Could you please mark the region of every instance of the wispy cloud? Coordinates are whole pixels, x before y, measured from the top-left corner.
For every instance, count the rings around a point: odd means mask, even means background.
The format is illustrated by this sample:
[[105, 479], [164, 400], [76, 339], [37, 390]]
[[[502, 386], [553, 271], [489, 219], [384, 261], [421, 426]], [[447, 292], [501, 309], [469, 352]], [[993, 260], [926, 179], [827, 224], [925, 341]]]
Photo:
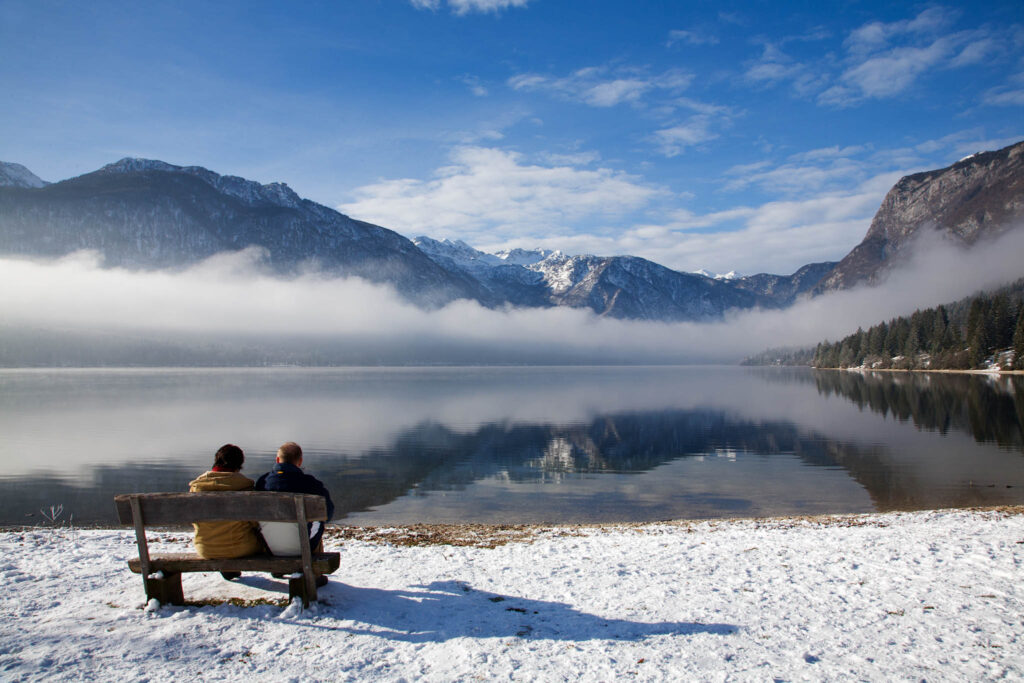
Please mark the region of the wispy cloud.
[[1024, 72], [1019, 72], [1011, 77], [1006, 85], [993, 88], [987, 91], [983, 98], [983, 103], [988, 105], [1001, 106], [1019, 106], [1024, 105]]
[[941, 7], [934, 7], [923, 10], [914, 18], [887, 23], [875, 21], [864, 25], [852, 31], [843, 43], [852, 54], [863, 54], [873, 52], [886, 47], [895, 39], [911, 35], [932, 35], [949, 27], [957, 17], [956, 13]]
[[689, 45], [699, 46], [704, 45], [714, 45], [719, 43], [719, 38], [712, 33], [706, 30], [672, 30], [669, 34], [667, 45], [671, 46], [677, 43], [685, 43]]
[[470, 75], [466, 75], [458, 79], [468, 87], [473, 94], [479, 97], [483, 97], [488, 95], [488, 89], [483, 85], [478, 77]]
[[796, 94], [803, 96], [818, 90], [826, 80], [826, 76], [815, 69], [794, 59], [786, 53], [776, 44], [765, 43], [760, 58], [747, 64], [743, 77], [746, 82], [758, 85], [769, 87], [789, 82]]
[[[454, 14], [463, 15], [475, 12], [486, 13], [491, 12], [495, 13], [513, 7], [526, 7], [530, 0], [447, 0], [447, 5]], [[410, 0], [411, 4], [418, 9], [437, 11], [442, 5], [443, 0]]]
[[869, 58], [846, 70], [840, 80], [852, 87], [861, 97], [878, 98], [894, 96], [904, 91], [923, 73], [935, 67], [951, 56], [954, 50], [954, 40], [950, 38], [941, 38], [924, 47], [908, 47], [894, 48], [882, 54]]
[[[731, 108], [690, 98], [680, 97], [666, 103], [660, 110], [670, 123], [654, 131], [649, 138], [660, 154], [668, 158], [684, 154], [688, 148], [696, 147], [719, 137], [720, 131], [731, 126], [736, 114]], [[684, 118], [677, 116], [681, 109], [692, 113]]]
[[686, 149], [714, 139], [718, 137], [718, 133], [712, 130], [713, 119], [709, 116], [698, 114], [675, 125], [654, 131], [653, 138], [660, 152], [667, 157], [673, 157], [684, 153]]
[[643, 110], [647, 118], [661, 123], [641, 139], [653, 145], [659, 154], [669, 158], [681, 155], [689, 149], [718, 138], [722, 130], [730, 125], [736, 114], [731, 108], [682, 96], [693, 80], [693, 75], [680, 69], [671, 69], [658, 74], [651, 74], [646, 69], [598, 66], [580, 69], [565, 77], [555, 77], [534, 73], [520, 74], [509, 79], [508, 83], [514, 90], [548, 92], [562, 98], [596, 107], [605, 108], [627, 103]]
[[[961, 13], [940, 7], [931, 7], [913, 17], [891, 22], [870, 22], [851, 31], [844, 40], [840, 54], [829, 53], [812, 59], [804, 52], [802, 59], [795, 58], [782, 48], [789, 43], [817, 41], [829, 37], [827, 31], [816, 29], [802, 36], [782, 37], [763, 44], [762, 55], [744, 65], [743, 81], [763, 87], [773, 87], [788, 84], [796, 96], [814, 98], [820, 105], [839, 108], [855, 106], [867, 100], [897, 97], [909, 90], [930, 73], [984, 64], [1010, 51], [1013, 38], [1011, 30], [985, 26], [964, 30], [953, 30]], [[1013, 102], [1013, 96], [1000, 97], [997, 92], [993, 103]]]
[[724, 173], [729, 179], [723, 189], [727, 191], [741, 190], [753, 186], [772, 193], [787, 195], [805, 195], [819, 193], [824, 190], [837, 190], [855, 185], [865, 179], [879, 165], [856, 157], [867, 150], [862, 146], [850, 146], [843, 148], [835, 146], [811, 150], [792, 155], [781, 163], [761, 162], [737, 166]]
[[[543, 165], [529, 162], [519, 153], [484, 147], [459, 147], [451, 153], [452, 164], [437, 170], [431, 180], [401, 179], [387, 180], [356, 189], [354, 201], [337, 207], [353, 217], [387, 226], [407, 234], [428, 233], [436, 237], [458, 237], [478, 243], [483, 239], [491, 240], [516, 234], [535, 235], [589, 216], [618, 215], [643, 207], [663, 192], [637, 177], [605, 168], [582, 169], [570, 164]], [[558, 161], [593, 162], [595, 157], [587, 155], [577, 159], [563, 158]]]
[[978, 64], [1001, 52], [1008, 37], [1004, 32], [988, 27], [959, 31], [950, 31], [960, 13], [939, 7], [932, 7], [921, 12], [914, 18], [889, 23], [872, 22], [852, 31], [844, 42], [847, 52], [844, 69], [833, 85], [822, 92], [817, 99], [820, 104], [839, 107], [851, 106], [867, 99], [878, 99], [898, 96], [909, 89], [924, 75], [940, 70], [961, 68]]
[[598, 66], [580, 69], [564, 77], [557, 77], [533, 73], [516, 75], [508, 80], [509, 86], [518, 91], [546, 91], [565, 98], [597, 107], [610, 107], [625, 103], [638, 103], [648, 94], [656, 91], [681, 92], [689, 86], [694, 76], [680, 69], [673, 69], [657, 74], [649, 74], [643, 69], [636, 68], [630, 69]]
[[996, 40], [990, 37], [986, 37], [973, 41], [964, 46], [957, 56], [950, 61], [950, 66], [956, 68], [981, 63], [989, 57], [1001, 51], [1001, 47]]

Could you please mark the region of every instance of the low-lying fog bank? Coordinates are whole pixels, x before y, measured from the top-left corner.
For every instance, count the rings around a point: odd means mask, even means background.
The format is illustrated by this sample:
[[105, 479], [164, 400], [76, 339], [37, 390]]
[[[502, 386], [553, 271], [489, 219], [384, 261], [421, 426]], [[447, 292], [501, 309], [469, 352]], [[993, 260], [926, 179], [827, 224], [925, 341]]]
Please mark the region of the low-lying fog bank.
[[0, 323], [6, 343], [0, 346], [0, 365], [259, 365], [271, 363], [319, 364], [626, 363], [732, 363], [769, 347], [807, 346], [918, 308], [946, 303], [982, 288], [997, 286], [1023, 275], [1018, 256], [1024, 252], [1024, 231], [1013, 231], [1001, 240], [965, 251], [938, 244], [919, 244], [914, 260], [897, 270], [882, 287], [837, 292], [801, 302], [785, 310], [735, 312], [718, 322], [663, 323], [602, 318], [585, 309], [488, 309], [466, 299], [429, 312], [404, 302], [393, 290], [355, 278], [337, 279], [313, 272], [291, 280], [276, 279], [260, 269], [256, 250], [219, 255], [185, 271], [137, 271], [101, 267], [101, 257], [85, 251], [56, 261], [0, 259]]

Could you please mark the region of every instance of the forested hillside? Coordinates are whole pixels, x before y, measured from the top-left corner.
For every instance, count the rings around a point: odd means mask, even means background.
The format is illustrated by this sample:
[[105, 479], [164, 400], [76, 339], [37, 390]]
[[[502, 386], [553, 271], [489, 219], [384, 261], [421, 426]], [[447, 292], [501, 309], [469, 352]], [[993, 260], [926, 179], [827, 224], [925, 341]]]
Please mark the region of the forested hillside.
[[1008, 286], [990, 293], [981, 293], [950, 304], [916, 311], [911, 315], [892, 319], [864, 330], [860, 327], [855, 333], [835, 342], [823, 341], [814, 349], [770, 349], [744, 360], [742, 365], [809, 365], [820, 368], [927, 369], [986, 369], [995, 365], [1004, 370], [1024, 370], [1024, 278]]
[[910, 316], [896, 318], [857, 332], [835, 342], [825, 341], [818, 344], [811, 365], [822, 368], [839, 368], [856, 367], [910, 369], [984, 369], [996, 365], [1003, 369], [1024, 369], [1024, 278], [1009, 286], [992, 293], [982, 293], [948, 305], [916, 311]]

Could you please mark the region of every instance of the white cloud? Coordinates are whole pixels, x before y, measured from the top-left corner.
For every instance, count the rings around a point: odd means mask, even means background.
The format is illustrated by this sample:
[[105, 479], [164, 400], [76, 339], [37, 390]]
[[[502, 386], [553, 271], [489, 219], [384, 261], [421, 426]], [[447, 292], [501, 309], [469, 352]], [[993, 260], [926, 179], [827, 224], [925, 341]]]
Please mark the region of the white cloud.
[[[689, 271], [701, 268], [723, 272], [734, 269], [744, 273], [763, 272], [788, 273], [807, 263], [840, 258], [862, 239], [886, 191], [867, 186], [854, 193], [830, 195], [797, 201], [774, 201], [755, 207], [742, 207], [706, 215], [679, 215], [679, 223], [666, 225], [671, 231], [659, 240], [636, 239], [635, 251], [677, 269]], [[702, 226], [715, 227], [715, 231], [694, 231]]]
[[747, 80], [757, 82], [765, 82], [772, 84], [785, 80], [795, 78], [804, 71], [804, 66], [796, 62], [774, 45], [766, 44], [760, 59], [749, 67], [744, 75]]
[[776, 165], [766, 162], [738, 166], [728, 170], [725, 175], [731, 178], [722, 189], [733, 191], [755, 186], [773, 193], [782, 193], [787, 195], [816, 193], [828, 189], [838, 189], [854, 185], [866, 177], [868, 164], [854, 158], [863, 148], [859, 147], [849, 147], [842, 149], [837, 147], [818, 149], [794, 155], [785, 163]]
[[603, 107], [609, 107], [624, 102], [632, 102], [637, 100], [652, 87], [651, 82], [634, 79], [616, 79], [594, 85], [583, 92], [582, 97], [585, 102], [594, 106]]
[[359, 219], [377, 223], [411, 235], [427, 233], [435, 237], [457, 237], [477, 242], [511, 234], [536, 235], [585, 217], [611, 215], [616, 216], [644, 207], [662, 191], [644, 183], [639, 178], [605, 168], [583, 170], [569, 165], [546, 166], [528, 163], [521, 154], [497, 149], [478, 147], [459, 147], [451, 153], [452, 165], [439, 169], [432, 180], [399, 179], [383, 181], [356, 189], [355, 201], [339, 206], [339, 210]]
[[686, 149], [717, 138], [718, 134], [712, 130], [712, 118], [705, 115], [694, 115], [686, 121], [673, 126], [655, 131], [653, 137], [661, 153], [667, 157], [673, 157], [682, 154]]
[[683, 272], [691, 272], [703, 268], [718, 272], [736, 270], [742, 273], [768, 272], [787, 274], [808, 263], [841, 258], [862, 239], [883, 197], [900, 174], [894, 173], [871, 178], [845, 193], [831, 193], [801, 200], [773, 201], [757, 206], [744, 206], [698, 215], [684, 209], [676, 210], [661, 222], [634, 225], [631, 229], [611, 235], [594, 233], [556, 233], [543, 237], [521, 237], [475, 245], [486, 251], [518, 247], [560, 249], [568, 253], [588, 253], [600, 255], [636, 255]]
[[[512, 7], [526, 7], [530, 0], [447, 0], [447, 4], [453, 13], [461, 15], [477, 12], [483, 13], [492, 12], [496, 13], [502, 10]], [[425, 9], [435, 11], [441, 7], [441, 0], [409, 0], [416, 9]]]

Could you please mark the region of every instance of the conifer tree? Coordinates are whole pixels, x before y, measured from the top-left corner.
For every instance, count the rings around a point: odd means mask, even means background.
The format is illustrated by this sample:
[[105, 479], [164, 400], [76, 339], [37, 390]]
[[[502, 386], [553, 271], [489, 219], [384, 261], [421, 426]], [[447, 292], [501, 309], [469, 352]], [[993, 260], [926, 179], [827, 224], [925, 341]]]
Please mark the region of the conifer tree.
[[949, 325], [948, 316], [946, 310], [943, 306], [939, 306], [935, 311], [930, 335], [929, 346], [930, 353], [934, 355], [946, 350], [949, 348]]
[[969, 344], [977, 334], [977, 330], [984, 314], [984, 305], [982, 301], [982, 297], [979, 296], [971, 301], [964, 335]]
[[880, 356], [883, 354], [883, 347], [885, 339], [885, 335], [887, 328], [884, 322], [870, 328], [868, 335], [867, 348], [867, 355]]
[[1016, 321], [1012, 315], [1008, 298], [1005, 293], [1001, 293], [993, 298], [988, 317], [990, 328], [990, 343], [994, 349], [1003, 349], [1011, 346]]
[[1018, 308], [1016, 327], [1013, 339], [1014, 357], [1014, 369], [1020, 370], [1024, 370], [1024, 300]]

